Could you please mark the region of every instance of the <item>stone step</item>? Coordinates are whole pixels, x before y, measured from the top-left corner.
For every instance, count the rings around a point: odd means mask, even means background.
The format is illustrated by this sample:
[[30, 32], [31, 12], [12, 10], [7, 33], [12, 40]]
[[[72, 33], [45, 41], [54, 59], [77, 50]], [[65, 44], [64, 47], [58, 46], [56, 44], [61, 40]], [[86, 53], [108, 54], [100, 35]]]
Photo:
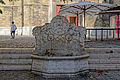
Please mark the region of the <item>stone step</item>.
[[95, 54], [100, 54], [113, 53], [120, 53], [120, 48], [85, 48], [86, 53]]
[[32, 54], [34, 50], [34, 48], [0, 48], [0, 54]]
[[21, 65], [19, 64], [24, 65], [22, 64], [27, 65], [31, 65], [32, 63], [32, 59], [0, 59], [0, 64], [4, 64], [2, 65], [7, 64], [15, 65], [14, 64], [16, 65], [17, 64]]
[[106, 59], [107, 58], [108, 59], [109, 58], [109, 54], [89, 54], [89, 59]]
[[89, 54], [89, 58], [92, 59], [109, 59], [116, 58], [120, 58], [120, 54], [118, 53], [110, 53], [108, 54]]
[[89, 64], [89, 69], [104, 70], [120, 70], [120, 64]]
[[31, 59], [31, 54], [0, 54], [0, 59]]
[[89, 59], [88, 63], [91, 64], [120, 64], [120, 59]]
[[0, 48], [0, 70], [31, 70], [32, 61], [31, 56], [33, 53], [34, 49], [32, 48], [24, 48], [26, 49], [22, 48]]
[[0, 70], [31, 70], [31, 65], [9, 65], [5, 64], [7, 65], [0, 64]]

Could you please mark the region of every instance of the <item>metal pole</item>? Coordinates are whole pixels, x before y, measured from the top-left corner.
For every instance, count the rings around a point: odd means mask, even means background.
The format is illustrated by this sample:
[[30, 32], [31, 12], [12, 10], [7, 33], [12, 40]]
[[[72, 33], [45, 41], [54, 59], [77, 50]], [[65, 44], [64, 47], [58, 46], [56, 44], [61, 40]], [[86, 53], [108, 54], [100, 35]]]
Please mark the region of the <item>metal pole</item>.
[[119, 38], [119, 29], [120, 31], [119, 26], [119, 12], [118, 15], [118, 40]]
[[108, 29], [107, 32], [106, 38], [108, 39]]
[[95, 31], [96, 41], [97, 39], [97, 28]]
[[22, 11], [21, 10], [22, 14], [21, 12], [22, 17], [22, 21], [21, 24], [22, 22], [21, 33], [21, 37], [23, 35], [23, 31], [24, 23], [24, 0], [21, 0], [21, 4], [22, 8], [21, 7]]
[[79, 26], [79, 21], [78, 23], [79, 20], [79, 16], [77, 11], [77, 26]]
[[88, 30], [88, 38], [90, 41], [90, 30]]
[[101, 28], [101, 41], [103, 41], [103, 28]]
[[84, 28], [85, 26], [85, 9], [84, 11]]
[[113, 40], [114, 38], [114, 29], [113, 31]]
[[85, 4], [84, 6], [84, 28], [85, 26]]

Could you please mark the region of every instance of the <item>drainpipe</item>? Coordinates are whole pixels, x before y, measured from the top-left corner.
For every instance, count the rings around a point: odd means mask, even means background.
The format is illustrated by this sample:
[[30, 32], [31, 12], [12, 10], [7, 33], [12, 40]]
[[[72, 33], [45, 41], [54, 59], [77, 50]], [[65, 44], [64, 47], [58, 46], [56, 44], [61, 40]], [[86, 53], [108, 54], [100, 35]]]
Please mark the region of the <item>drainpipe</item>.
[[14, 16], [13, 11], [14, 1], [12, 1], [12, 17], [11, 15], [12, 21], [14, 20], [13, 17], [14, 17], [13, 14]]
[[22, 14], [21, 12], [22, 17], [22, 21], [21, 24], [22, 22], [21, 31], [21, 37], [23, 35], [23, 31], [24, 23], [24, 0], [21, 0], [21, 5], [22, 7], [21, 8], [22, 12], [21, 10]]

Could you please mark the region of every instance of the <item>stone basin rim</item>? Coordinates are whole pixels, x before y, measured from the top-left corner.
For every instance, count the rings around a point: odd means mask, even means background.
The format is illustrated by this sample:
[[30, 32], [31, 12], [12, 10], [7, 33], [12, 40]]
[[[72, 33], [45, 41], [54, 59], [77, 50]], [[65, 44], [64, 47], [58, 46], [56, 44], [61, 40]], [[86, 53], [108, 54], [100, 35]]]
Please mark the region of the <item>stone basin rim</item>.
[[50, 59], [57, 60], [61, 60], [65, 59], [63, 60], [67, 59], [65, 60], [72, 59], [70, 60], [75, 59], [82, 59], [90, 57], [89, 56], [89, 54], [83, 54], [85, 55], [75, 56], [52, 56], [54, 57], [50, 56], [41, 56], [35, 55], [31, 55], [31, 58], [36, 59], [45, 59], [49, 60]]

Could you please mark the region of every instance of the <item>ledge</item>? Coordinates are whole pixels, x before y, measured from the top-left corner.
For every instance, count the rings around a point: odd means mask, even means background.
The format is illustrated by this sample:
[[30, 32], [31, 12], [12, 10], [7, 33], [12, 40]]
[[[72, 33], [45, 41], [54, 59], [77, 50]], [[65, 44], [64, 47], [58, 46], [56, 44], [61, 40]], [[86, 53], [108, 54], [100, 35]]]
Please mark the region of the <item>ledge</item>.
[[88, 58], [90, 56], [87, 54], [83, 55], [77, 56], [55, 56], [51, 57], [47, 56], [43, 56], [31, 55], [31, 58], [36, 59], [49, 60], [49, 59], [56, 60], [71, 60], [75, 59], [73, 60], [77, 59], [81, 59]]

